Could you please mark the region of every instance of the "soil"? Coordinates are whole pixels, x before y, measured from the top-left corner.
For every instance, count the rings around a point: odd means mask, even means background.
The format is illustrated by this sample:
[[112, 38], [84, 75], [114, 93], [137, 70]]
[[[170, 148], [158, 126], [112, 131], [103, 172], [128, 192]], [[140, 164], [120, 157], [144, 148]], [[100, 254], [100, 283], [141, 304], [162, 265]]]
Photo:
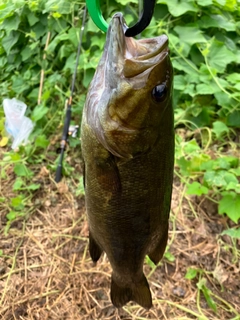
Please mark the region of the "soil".
[[[1, 212], [0, 227], [0, 248], [2, 252], [0, 256], [0, 318], [6, 320], [18, 319], [25, 320], [54, 320], [129, 319], [218, 319], [240, 319], [240, 263], [239, 258], [240, 242], [220, 233], [231, 225], [226, 217], [217, 215], [217, 205], [205, 198], [184, 196], [184, 187], [178, 179], [174, 181], [168, 246], [164, 257], [156, 268], [149, 262], [145, 263], [144, 270], [149, 282], [153, 298], [153, 307], [148, 311], [131, 302], [121, 309], [116, 309], [111, 303], [109, 296], [111, 272], [111, 268], [105, 253], [95, 266], [90, 259], [88, 249], [88, 229], [84, 204], [84, 195], [75, 196], [76, 184], [73, 178], [64, 179], [57, 185], [52, 174], [44, 166], [36, 172], [36, 179], [42, 186], [35, 194], [28, 206], [30, 210], [26, 217], [14, 221], [7, 230], [6, 208]], [[10, 198], [15, 177], [10, 168], [8, 182], [2, 181], [1, 197]], [[192, 271], [192, 279], [187, 279], [185, 276], [190, 267]]]

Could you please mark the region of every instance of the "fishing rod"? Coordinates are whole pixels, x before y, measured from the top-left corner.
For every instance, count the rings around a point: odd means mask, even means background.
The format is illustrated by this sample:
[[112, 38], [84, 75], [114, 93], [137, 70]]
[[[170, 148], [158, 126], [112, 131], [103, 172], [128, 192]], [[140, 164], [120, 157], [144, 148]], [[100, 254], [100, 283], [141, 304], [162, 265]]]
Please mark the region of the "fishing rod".
[[85, 25], [87, 12], [87, 8], [86, 5], [83, 14], [82, 24], [80, 33], [80, 37], [78, 47], [76, 61], [76, 63], [72, 80], [70, 95], [70, 96], [67, 103], [67, 108], [66, 112], [64, 125], [61, 143], [60, 146], [60, 157], [58, 167], [57, 165], [55, 180], [57, 183], [61, 181], [62, 175], [62, 166], [64, 155], [65, 150], [68, 142], [69, 132], [70, 123], [71, 119], [71, 113], [73, 96], [75, 85], [77, 73], [78, 64], [79, 64], [80, 53], [82, 45], [82, 41]]

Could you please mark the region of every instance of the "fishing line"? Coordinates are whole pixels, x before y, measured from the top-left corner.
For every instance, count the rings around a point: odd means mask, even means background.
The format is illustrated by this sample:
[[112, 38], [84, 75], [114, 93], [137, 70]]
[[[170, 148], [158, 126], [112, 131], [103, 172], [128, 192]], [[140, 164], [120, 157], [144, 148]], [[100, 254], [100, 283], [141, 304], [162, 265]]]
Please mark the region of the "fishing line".
[[57, 183], [61, 181], [62, 175], [62, 165], [64, 156], [64, 152], [66, 148], [68, 140], [69, 133], [69, 129], [71, 118], [71, 111], [73, 96], [75, 85], [77, 73], [78, 64], [79, 64], [80, 53], [82, 45], [82, 40], [85, 27], [86, 18], [87, 12], [87, 8], [86, 5], [83, 13], [82, 24], [80, 32], [80, 36], [77, 53], [76, 62], [76, 63], [72, 80], [70, 95], [69, 99], [68, 100], [63, 131], [62, 138], [60, 146], [60, 157], [58, 167], [57, 165], [55, 180]]

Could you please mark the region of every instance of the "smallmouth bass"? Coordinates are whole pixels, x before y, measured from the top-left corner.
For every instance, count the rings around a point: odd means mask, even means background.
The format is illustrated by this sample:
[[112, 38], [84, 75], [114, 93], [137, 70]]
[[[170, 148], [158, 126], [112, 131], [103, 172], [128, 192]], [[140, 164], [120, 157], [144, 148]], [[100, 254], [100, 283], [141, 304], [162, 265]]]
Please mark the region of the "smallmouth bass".
[[113, 17], [109, 26], [103, 55], [90, 85], [83, 112], [81, 131], [81, 142], [84, 165], [84, 179], [87, 215], [89, 227], [89, 247], [91, 258], [95, 263], [105, 251], [112, 267], [111, 294], [112, 303], [117, 307], [121, 307], [129, 301], [134, 301], [148, 310], [152, 305], [151, 293], [143, 269], [144, 258], [147, 254], [156, 265], [163, 255], [168, 240], [168, 222], [171, 200], [174, 158], [174, 137], [172, 95], [172, 84], [173, 72], [169, 56], [168, 41], [167, 37], [163, 35], [154, 38], [137, 40], [125, 37], [126, 24], [121, 13], [117, 13]]

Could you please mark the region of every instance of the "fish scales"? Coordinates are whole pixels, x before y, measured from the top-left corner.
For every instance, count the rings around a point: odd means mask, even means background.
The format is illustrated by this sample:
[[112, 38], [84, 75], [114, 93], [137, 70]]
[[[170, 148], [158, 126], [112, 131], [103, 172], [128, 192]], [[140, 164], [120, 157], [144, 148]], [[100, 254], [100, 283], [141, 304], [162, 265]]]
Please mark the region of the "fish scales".
[[157, 264], [162, 257], [167, 243], [168, 233], [168, 222], [171, 200], [174, 157], [174, 141], [172, 97], [172, 67], [170, 62], [166, 35], [150, 39], [135, 40], [124, 36], [126, 26], [122, 14], [114, 15], [109, 26], [104, 52], [90, 86], [83, 112], [81, 131], [81, 142], [84, 165], [84, 178], [87, 215], [89, 226], [89, 249], [93, 261], [97, 261], [104, 250], [107, 255], [113, 270], [111, 284], [111, 300], [116, 307], [121, 307], [131, 300], [148, 309], [152, 306], [152, 299], [148, 283], [143, 273], [144, 256], [149, 255], [150, 259]]

